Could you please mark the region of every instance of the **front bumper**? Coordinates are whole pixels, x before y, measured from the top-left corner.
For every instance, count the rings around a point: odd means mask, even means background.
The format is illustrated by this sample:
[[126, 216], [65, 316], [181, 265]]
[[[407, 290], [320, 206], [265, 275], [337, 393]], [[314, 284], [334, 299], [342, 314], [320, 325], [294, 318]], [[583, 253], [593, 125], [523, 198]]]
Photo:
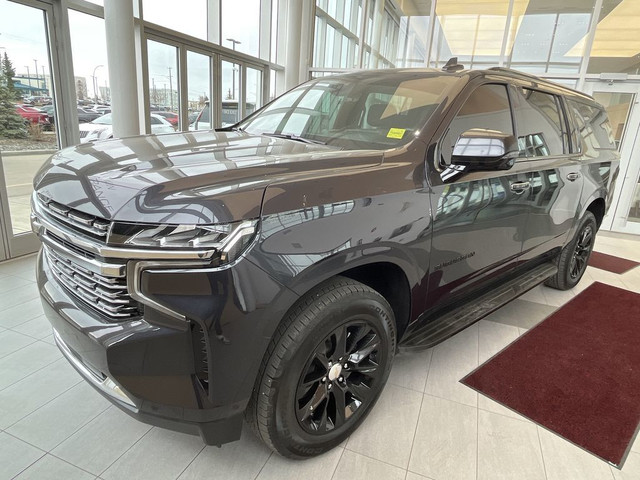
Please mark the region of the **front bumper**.
[[[239, 439], [243, 414], [251, 394], [259, 366], [271, 336], [274, 320], [281, 317], [297, 297], [248, 260], [243, 260], [230, 269], [159, 269], [140, 272], [142, 285], [151, 300], [183, 313], [189, 328], [171, 328], [175, 320], [147, 305], [141, 317], [115, 322], [86, 306], [61, 286], [51, 270], [48, 257], [41, 251], [38, 256], [37, 277], [44, 310], [55, 331], [55, 339], [61, 351], [81, 375], [102, 394], [125, 412], [143, 422], [182, 432], [200, 435], [207, 444], [218, 445]], [[202, 381], [202, 362], [206, 363], [206, 381]]]

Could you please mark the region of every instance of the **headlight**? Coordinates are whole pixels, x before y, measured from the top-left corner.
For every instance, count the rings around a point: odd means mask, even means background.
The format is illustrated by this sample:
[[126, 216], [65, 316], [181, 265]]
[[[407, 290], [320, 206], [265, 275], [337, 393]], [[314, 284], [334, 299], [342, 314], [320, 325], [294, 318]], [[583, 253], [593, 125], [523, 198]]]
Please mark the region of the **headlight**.
[[228, 263], [237, 259], [255, 236], [258, 225], [258, 220], [251, 220], [236, 223], [206, 226], [200, 225], [154, 225], [113, 223], [110, 233], [108, 243], [127, 246], [170, 250], [175, 249], [185, 249], [216, 250], [220, 263]]

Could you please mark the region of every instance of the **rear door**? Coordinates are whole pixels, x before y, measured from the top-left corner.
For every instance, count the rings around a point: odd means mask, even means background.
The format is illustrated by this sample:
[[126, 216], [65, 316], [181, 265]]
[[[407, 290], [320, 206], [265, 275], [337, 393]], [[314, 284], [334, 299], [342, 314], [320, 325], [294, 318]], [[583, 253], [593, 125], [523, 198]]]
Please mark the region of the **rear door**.
[[523, 239], [523, 261], [534, 259], [545, 253], [555, 251], [566, 242], [568, 233], [576, 220], [584, 181], [581, 170], [580, 153], [572, 153], [572, 143], [569, 137], [569, 125], [564, 104], [560, 96], [544, 91], [530, 88], [514, 87], [511, 95], [521, 158], [529, 165], [529, 174], [530, 190], [527, 196], [530, 211]]
[[429, 290], [426, 307], [431, 308], [439, 304], [455, 302], [462, 297], [466, 301], [477, 290], [514, 268], [521, 253], [522, 240], [529, 208], [528, 201], [528, 174], [518, 162], [508, 170], [478, 171], [468, 172], [458, 166], [451, 164], [452, 149], [460, 135], [465, 131], [475, 128], [494, 130], [513, 135], [514, 131], [507, 86], [503, 84], [490, 83], [478, 86], [469, 93], [459, 109], [440, 128], [436, 138], [440, 137], [438, 150], [433, 159], [430, 180], [433, 193], [431, 197], [433, 228]]

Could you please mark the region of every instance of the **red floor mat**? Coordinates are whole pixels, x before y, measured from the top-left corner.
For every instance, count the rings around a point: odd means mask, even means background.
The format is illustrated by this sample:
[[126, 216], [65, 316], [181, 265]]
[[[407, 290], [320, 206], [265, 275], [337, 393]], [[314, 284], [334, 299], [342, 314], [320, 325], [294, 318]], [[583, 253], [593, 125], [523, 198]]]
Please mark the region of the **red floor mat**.
[[593, 267], [618, 274], [623, 274], [639, 265], [640, 263], [626, 259], [593, 251], [591, 254], [588, 264]]
[[640, 419], [640, 295], [629, 291], [596, 282], [531, 330], [466, 377], [461, 382], [521, 414], [614, 465], [621, 467], [639, 427]]

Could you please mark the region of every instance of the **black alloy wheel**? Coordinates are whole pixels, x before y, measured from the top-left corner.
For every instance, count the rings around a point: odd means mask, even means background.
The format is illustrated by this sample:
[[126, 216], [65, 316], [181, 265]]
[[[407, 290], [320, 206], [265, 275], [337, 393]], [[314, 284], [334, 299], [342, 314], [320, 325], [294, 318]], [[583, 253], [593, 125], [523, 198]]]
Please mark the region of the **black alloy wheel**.
[[592, 250], [595, 236], [591, 224], [586, 224], [579, 233], [570, 264], [569, 271], [571, 279], [577, 279], [581, 277], [586, 269], [587, 264]]
[[576, 229], [576, 232], [569, 243], [563, 248], [557, 259], [558, 270], [556, 274], [545, 281], [546, 285], [559, 290], [567, 290], [572, 288], [577, 285], [587, 269], [588, 263], [594, 244], [598, 226], [596, 219], [592, 212], [587, 211], [580, 220]]
[[264, 356], [251, 399], [244, 413], [248, 423], [267, 445], [282, 456], [301, 459], [319, 455], [339, 445], [357, 428], [374, 406], [388, 378], [396, 345], [395, 319], [389, 303], [375, 290], [357, 281], [338, 276], [323, 282], [300, 299], [279, 325]]
[[373, 395], [373, 389], [378, 382], [382, 374], [377, 358], [381, 344], [376, 328], [365, 321], [356, 320], [339, 326], [325, 338], [311, 355], [298, 382], [296, 397], [296, 414], [298, 421], [304, 430], [313, 434], [321, 434], [341, 427], [351, 419], [357, 410], [367, 406]]

